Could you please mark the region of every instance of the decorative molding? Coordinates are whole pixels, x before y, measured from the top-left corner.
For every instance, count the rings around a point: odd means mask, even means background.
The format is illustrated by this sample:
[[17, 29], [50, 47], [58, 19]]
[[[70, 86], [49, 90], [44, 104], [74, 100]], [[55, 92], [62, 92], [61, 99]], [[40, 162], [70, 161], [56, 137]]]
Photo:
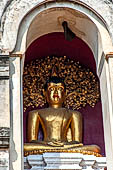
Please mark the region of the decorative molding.
[[45, 153], [37, 155], [30, 155], [25, 158], [24, 159], [24, 170], [64, 170], [68, 169], [73, 170], [77, 169], [78, 170], [87, 169], [94, 170], [98, 169], [99, 170], [103, 170], [107, 167], [106, 162], [106, 158], [104, 157], [97, 157], [93, 155], [85, 155], [78, 153], [57, 153], [53, 152], [55, 153]]
[[9, 143], [10, 133], [10, 129], [6, 127], [0, 127], [0, 148], [9, 147]]
[[6, 127], [0, 127], [0, 138], [3, 137], [9, 137], [10, 135], [10, 129]]
[[38, 170], [44, 170], [45, 165], [46, 167], [44, 160], [43, 155], [37, 155], [39, 156], [35, 155], [31, 155], [26, 158], [28, 163], [32, 168], [32, 170], [34, 169], [35, 170], [35, 168]]
[[9, 79], [9, 56], [7, 55], [0, 55], [0, 80], [4, 80]]
[[72, 149], [64, 150], [66, 149], [40, 149], [38, 150], [24, 151], [24, 156], [35, 155], [47, 153], [60, 153], [64, 154], [65, 152], [65, 154], [70, 153], [77, 153], [78, 154], [79, 153], [85, 155], [93, 155], [97, 157], [102, 157], [102, 155], [98, 153], [91, 151], [80, 150]]
[[9, 57], [14, 57], [12, 58], [17, 57], [22, 58], [23, 55], [19, 53], [20, 54], [15, 53], [17, 54], [14, 53], [9, 55], [11, 56]]
[[111, 53], [106, 54], [105, 58], [108, 63], [109, 58], [113, 58], [113, 52], [109, 52]]

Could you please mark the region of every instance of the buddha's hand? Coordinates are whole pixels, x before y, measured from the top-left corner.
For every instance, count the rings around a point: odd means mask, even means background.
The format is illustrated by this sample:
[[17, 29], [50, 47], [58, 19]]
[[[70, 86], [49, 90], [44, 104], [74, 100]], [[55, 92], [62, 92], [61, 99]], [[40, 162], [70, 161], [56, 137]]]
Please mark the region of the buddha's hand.
[[51, 141], [47, 143], [49, 146], [59, 147], [64, 146], [64, 143], [60, 141], [54, 140]]

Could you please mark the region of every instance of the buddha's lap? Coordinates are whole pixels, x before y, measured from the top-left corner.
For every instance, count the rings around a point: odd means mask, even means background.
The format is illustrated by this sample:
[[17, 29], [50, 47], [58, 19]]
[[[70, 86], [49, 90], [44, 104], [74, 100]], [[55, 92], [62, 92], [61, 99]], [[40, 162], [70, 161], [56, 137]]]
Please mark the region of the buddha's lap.
[[49, 149], [51, 150], [55, 149], [62, 150], [70, 150], [68, 149], [77, 150], [88, 151], [92, 151], [98, 153], [102, 152], [101, 151], [99, 146], [95, 145], [84, 145], [80, 143], [81, 144], [72, 144], [70, 145], [69, 143], [65, 144], [62, 146], [57, 144], [56, 146], [55, 144], [51, 142], [45, 143], [46, 142], [42, 143], [40, 142], [38, 143], [25, 143], [24, 146], [24, 151], [38, 150], [42, 149], [41, 150], [45, 149]]

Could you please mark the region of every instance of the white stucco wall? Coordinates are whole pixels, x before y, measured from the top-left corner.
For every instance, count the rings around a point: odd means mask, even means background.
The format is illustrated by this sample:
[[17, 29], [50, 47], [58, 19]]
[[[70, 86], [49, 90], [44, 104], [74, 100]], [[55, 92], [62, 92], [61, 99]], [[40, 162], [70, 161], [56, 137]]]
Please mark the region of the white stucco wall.
[[[0, 35], [1, 39], [0, 44], [0, 52], [2, 53], [6, 53], [11, 52], [14, 48], [16, 41], [18, 30], [19, 25], [22, 19], [26, 14], [29, 11], [33, 8], [40, 3], [44, 1], [44, 0], [37, 0], [39, 1], [34, 0], [30, 1], [32, 0], [25, 1], [27, 0], [1, 0], [0, 3], [0, 19], [1, 23], [0, 30]], [[82, 0], [78, 2], [89, 6], [89, 8], [91, 8], [95, 10], [105, 21], [109, 31], [112, 38], [112, 43], [113, 41], [113, 2], [112, 2], [109, 0], [103, 1], [105, 0], [93, 0], [95, 1], [89, 0]], [[52, 1], [50, 0], [45, 0], [47, 1]], [[74, 0], [72, 0], [76, 2], [78, 1]], [[63, 1], [64, 0], [60, 1], [63, 2]], [[57, 2], [58, 1], [54, 2], [57, 3]], [[92, 15], [93, 17], [93, 12]], [[68, 0], [67, 2], [69, 2]]]

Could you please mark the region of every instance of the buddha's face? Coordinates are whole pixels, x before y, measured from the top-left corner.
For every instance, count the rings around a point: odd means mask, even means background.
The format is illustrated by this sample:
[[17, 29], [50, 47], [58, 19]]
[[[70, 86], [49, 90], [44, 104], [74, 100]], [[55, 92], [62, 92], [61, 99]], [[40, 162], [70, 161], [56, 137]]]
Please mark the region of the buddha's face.
[[61, 107], [64, 101], [65, 97], [65, 91], [64, 84], [62, 83], [54, 83], [50, 82], [49, 84], [48, 82], [48, 86], [46, 91], [46, 95], [47, 101], [49, 104], [49, 106], [56, 108]]

